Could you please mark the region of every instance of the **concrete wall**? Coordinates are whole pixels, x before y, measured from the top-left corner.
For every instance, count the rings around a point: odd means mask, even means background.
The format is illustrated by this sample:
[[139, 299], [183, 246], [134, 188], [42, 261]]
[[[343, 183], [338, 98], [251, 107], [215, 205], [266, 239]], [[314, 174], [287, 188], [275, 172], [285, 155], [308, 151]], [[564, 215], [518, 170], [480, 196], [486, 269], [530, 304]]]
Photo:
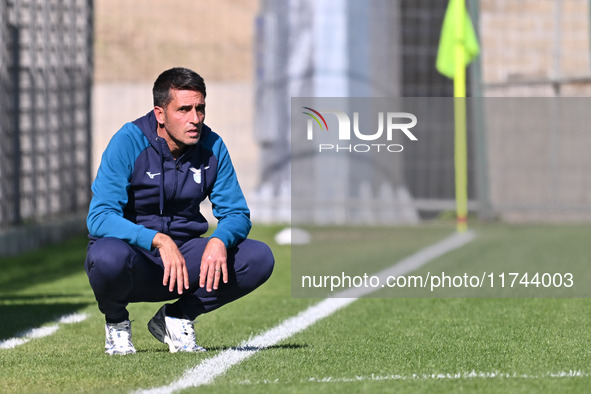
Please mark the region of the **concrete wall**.
[[[589, 177], [591, 166], [587, 150], [591, 140], [588, 130], [590, 101], [583, 99], [570, 99], [565, 97], [583, 97], [591, 95], [591, 70], [589, 38], [589, 0], [480, 0], [480, 32], [482, 55], [483, 94], [487, 97], [521, 97], [507, 100], [492, 99], [485, 104], [485, 111], [490, 200], [494, 209], [502, 219], [512, 221], [591, 221], [591, 184]], [[563, 97], [557, 100], [549, 97]]]
[[552, 96], [556, 93], [552, 82], [560, 82], [560, 96], [585, 96], [591, 94], [589, 36], [589, 0], [480, 0], [480, 29], [484, 96], [510, 96], [519, 97]]

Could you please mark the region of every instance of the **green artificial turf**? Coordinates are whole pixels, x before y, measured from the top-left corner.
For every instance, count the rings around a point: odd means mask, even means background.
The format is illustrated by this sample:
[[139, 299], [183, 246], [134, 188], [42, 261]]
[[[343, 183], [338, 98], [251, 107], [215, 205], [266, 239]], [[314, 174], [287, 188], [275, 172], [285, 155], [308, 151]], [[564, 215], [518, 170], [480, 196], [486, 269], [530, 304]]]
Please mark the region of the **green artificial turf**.
[[[591, 324], [591, 303], [585, 298], [522, 298], [509, 294], [496, 299], [472, 292], [469, 298], [416, 297], [392, 298], [385, 290], [376, 292], [376, 298], [360, 299], [287, 339], [259, 352], [230, 369], [206, 387], [190, 388], [183, 392], [237, 393], [248, 392], [496, 392], [587, 392], [591, 375], [588, 328]], [[59, 329], [52, 335], [9, 349], [0, 349], [0, 392], [125, 392], [166, 385], [178, 379], [184, 371], [272, 327], [321, 300], [291, 297], [291, 247], [274, 244], [273, 237], [280, 227], [255, 226], [251, 235], [270, 244], [276, 257], [276, 268], [270, 280], [254, 293], [201, 318], [196, 324], [198, 342], [210, 352], [194, 354], [172, 354], [149, 334], [145, 325], [161, 304], [134, 304], [130, 306], [136, 355], [110, 357], [104, 354], [104, 320], [98, 310], [83, 267], [87, 239], [83, 236], [39, 251], [0, 260], [0, 313], [0, 341], [19, 335], [23, 330], [59, 324]], [[566, 270], [587, 262], [591, 225], [515, 226], [496, 224], [476, 228], [477, 238], [469, 244], [437, 259], [417, 271], [421, 275], [427, 272], [502, 271], [527, 269]], [[453, 227], [446, 225], [408, 227], [383, 228], [380, 235], [392, 240], [387, 250], [397, 250], [400, 258], [453, 233]], [[72, 313], [86, 313], [89, 317], [80, 323], [60, 324], [55, 322], [57, 318]], [[358, 248], [368, 247], [370, 256], [379, 255], [379, 244], [360, 242]], [[577, 276], [577, 284], [587, 279]]]

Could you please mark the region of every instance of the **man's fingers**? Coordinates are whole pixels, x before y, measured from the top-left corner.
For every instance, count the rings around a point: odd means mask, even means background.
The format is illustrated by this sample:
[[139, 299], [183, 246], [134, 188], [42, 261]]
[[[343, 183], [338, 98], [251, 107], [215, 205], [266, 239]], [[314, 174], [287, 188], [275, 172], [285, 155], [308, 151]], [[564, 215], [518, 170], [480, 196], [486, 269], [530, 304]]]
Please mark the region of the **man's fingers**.
[[228, 279], [226, 264], [227, 256], [227, 251], [223, 242], [219, 238], [211, 237], [206, 246], [202, 257], [201, 266], [201, 274], [200, 283], [202, 288], [205, 284], [208, 292], [218, 289], [220, 276], [226, 283]]
[[218, 289], [220, 281], [220, 277], [222, 279], [223, 283], [227, 283], [228, 281], [228, 277], [227, 266], [226, 264], [222, 264], [221, 266], [215, 269], [215, 271], [213, 289], [216, 290]]
[[169, 236], [161, 233], [157, 233], [153, 241], [153, 245], [159, 249], [161, 259], [164, 267], [163, 280], [163, 285], [168, 287], [170, 292], [173, 292], [176, 286], [178, 294], [182, 294], [184, 289], [183, 288], [189, 289], [189, 279], [188, 272], [186, 267], [185, 260], [177, 246]]
[[163, 280], [163, 284], [165, 287], [168, 283], [168, 281], [170, 273], [170, 267], [169, 265], [165, 265], [164, 270]]
[[189, 278], [188, 271], [186, 267], [186, 264], [183, 264], [183, 268], [184, 282], [184, 288], [188, 290], [190, 285], [189, 282]]
[[221, 271], [222, 275], [223, 283], [228, 283], [228, 278], [227, 263], [226, 265], [225, 263], [221, 265]]
[[178, 275], [176, 279], [177, 283], [177, 291], [179, 295], [183, 294], [184, 287], [188, 289], [188, 273], [186, 267], [186, 266], [183, 262], [182, 266], [177, 269], [177, 275]]
[[200, 274], [199, 285], [202, 289], [205, 286], [205, 282], [207, 278], [207, 267], [203, 264], [202, 263], [200, 270]]
[[[184, 277], [182, 278], [177, 278], [177, 291], [180, 296], [183, 292], [183, 289], [185, 281]], [[178, 272], [182, 273], [183, 271], [181, 270]]]
[[171, 267], [170, 270], [170, 275], [169, 290], [171, 293], [174, 289], [175, 283], [177, 278], [176, 277], [176, 267]]
[[212, 291], [212, 285], [214, 281], [215, 273], [215, 267], [212, 265], [211, 265], [208, 271], [207, 280], [207, 284], [206, 289], [208, 292]]
[[214, 278], [213, 289], [216, 290], [218, 289], [219, 285], [220, 278], [222, 275], [222, 271], [220, 268], [216, 268], [214, 272]]

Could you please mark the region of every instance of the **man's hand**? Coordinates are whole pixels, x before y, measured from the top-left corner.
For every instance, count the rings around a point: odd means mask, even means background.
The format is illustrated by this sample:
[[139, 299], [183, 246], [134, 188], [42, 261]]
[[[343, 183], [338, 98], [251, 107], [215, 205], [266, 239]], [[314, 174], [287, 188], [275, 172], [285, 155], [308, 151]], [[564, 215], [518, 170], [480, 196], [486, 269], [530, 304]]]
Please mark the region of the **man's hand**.
[[183, 289], [189, 289], [189, 278], [185, 262], [185, 259], [172, 239], [167, 235], [161, 233], [157, 233], [152, 242], [152, 246], [159, 249], [164, 267], [163, 285], [165, 286], [169, 285], [169, 291], [172, 292], [176, 284], [178, 295], [183, 294]]
[[210, 238], [205, 248], [202, 258], [200, 270], [200, 275], [199, 286], [202, 287], [206, 286], [206, 290], [209, 292], [218, 289], [219, 282], [221, 277], [224, 283], [228, 283], [227, 260], [227, 251], [223, 242], [217, 238]]

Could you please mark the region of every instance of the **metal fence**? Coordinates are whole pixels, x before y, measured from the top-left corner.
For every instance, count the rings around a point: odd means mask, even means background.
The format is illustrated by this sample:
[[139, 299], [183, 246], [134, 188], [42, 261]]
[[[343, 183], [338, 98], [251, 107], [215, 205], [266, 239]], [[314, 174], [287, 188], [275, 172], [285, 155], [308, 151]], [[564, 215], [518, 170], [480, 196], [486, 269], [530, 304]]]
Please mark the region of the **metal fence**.
[[0, 0], [0, 112], [0, 229], [11, 228], [18, 225], [41, 222], [82, 212], [87, 209], [90, 196], [91, 170], [91, 89], [93, 62], [92, 42], [93, 28], [93, 0]]

